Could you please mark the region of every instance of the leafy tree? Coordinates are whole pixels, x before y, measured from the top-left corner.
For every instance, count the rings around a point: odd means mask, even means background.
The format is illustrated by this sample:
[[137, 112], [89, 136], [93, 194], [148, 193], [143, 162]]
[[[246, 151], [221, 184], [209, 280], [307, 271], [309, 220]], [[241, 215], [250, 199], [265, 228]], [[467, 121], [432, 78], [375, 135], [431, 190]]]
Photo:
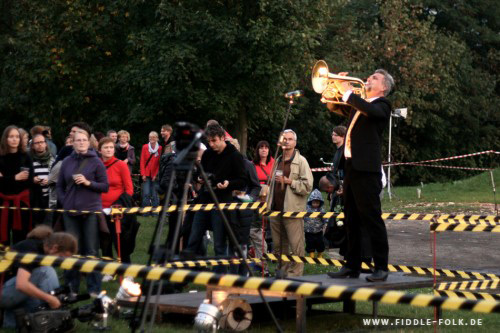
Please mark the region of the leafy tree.
[[[364, 77], [378, 67], [384, 68], [394, 75], [396, 83], [396, 89], [391, 98], [394, 107], [409, 107], [410, 118], [401, 123], [394, 137], [392, 153], [395, 160], [404, 161], [413, 161], [452, 155], [467, 152], [489, 149], [498, 145], [499, 130], [490, 125], [491, 119], [495, 117], [493, 113], [487, 111], [492, 100], [499, 100], [490, 83], [493, 78], [490, 74], [473, 67], [473, 55], [466, 44], [453, 35], [440, 32], [433, 23], [433, 18], [423, 15], [424, 8], [413, 1], [385, 0], [387, 1], [359, 1], [347, 3], [338, 15], [342, 19], [330, 21], [325, 59], [341, 70], [349, 69], [354, 72], [354, 76]], [[402, 182], [428, 181], [444, 174], [434, 169], [430, 170], [422, 168], [404, 169], [399, 168], [395, 172]], [[447, 177], [451, 173], [446, 171]]]

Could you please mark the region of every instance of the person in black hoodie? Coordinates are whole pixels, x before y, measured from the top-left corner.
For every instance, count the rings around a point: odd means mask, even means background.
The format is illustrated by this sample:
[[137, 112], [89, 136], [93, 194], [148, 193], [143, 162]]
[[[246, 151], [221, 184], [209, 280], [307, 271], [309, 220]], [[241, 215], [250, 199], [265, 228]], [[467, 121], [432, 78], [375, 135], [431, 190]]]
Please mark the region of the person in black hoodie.
[[[219, 202], [224, 203], [232, 201], [232, 190], [244, 190], [246, 185], [246, 177], [243, 157], [231, 143], [225, 141], [225, 130], [219, 125], [209, 125], [205, 131], [208, 141], [210, 147], [204, 152], [200, 163], [210, 179], [210, 184], [204, 184], [204, 186], [212, 186]], [[190, 252], [194, 253], [202, 240], [205, 231], [211, 227], [214, 235], [214, 248], [216, 256], [223, 256], [227, 255], [226, 231], [220, 213], [216, 210], [212, 210], [205, 212], [200, 211], [195, 214], [186, 252]], [[198, 202], [202, 204], [213, 203], [209, 193], [205, 188], [200, 194]], [[224, 267], [217, 266], [215, 270], [221, 273], [225, 271]], [[203, 182], [199, 177], [198, 181]]]

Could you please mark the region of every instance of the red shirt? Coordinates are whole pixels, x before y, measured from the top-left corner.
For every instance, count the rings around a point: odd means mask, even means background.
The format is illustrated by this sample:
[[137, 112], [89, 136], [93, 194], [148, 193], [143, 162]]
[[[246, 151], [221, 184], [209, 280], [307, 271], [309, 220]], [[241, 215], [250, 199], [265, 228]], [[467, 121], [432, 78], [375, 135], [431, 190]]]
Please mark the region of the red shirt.
[[270, 177], [272, 176], [271, 175], [274, 163], [274, 159], [272, 156], [267, 164], [256, 164], [254, 163], [260, 184], [266, 184], [269, 176]]
[[112, 158], [105, 162], [103, 162], [106, 168], [109, 186], [108, 192], [102, 194], [102, 204], [103, 208], [108, 208], [125, 192], [132, 196], [133, 194], [133, 186], [131, 176], [128, 167], [126, 163], [122, 161], [117, 159], [116, 157], [112, 157]]
[[[152, 156], [148, 164], [147, 161], [149, 160], [151, 154], [149, 152], [148, 144], [144, 144], [142, 148], [140, 162], [140, 172], [141, 176], [145, 176], [153, 178], [157, 176], [159, 169], [159, 164], [160, 158], [162, 154], [162, 148], [160, 145], [157, 152], [157, 156]], [[159, 143], [156, 144], [159, 145]], [[147, 166], [146, 165], [147, 162]]]

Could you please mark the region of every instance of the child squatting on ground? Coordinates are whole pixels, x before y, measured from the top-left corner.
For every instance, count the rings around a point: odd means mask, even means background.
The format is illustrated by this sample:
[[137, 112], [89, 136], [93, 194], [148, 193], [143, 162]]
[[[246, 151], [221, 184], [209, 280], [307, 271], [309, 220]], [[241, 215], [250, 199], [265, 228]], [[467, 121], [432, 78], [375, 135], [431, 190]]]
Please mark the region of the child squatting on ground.
[[[304, 220], [305, 237], [306, 245], [306, 251], [311, 256], [309, 257], [314, 258], [316, 251], [318, 258], [322, 258], [325, 247], [325, 243], [323, 237], [325, 228], [327, 223], [327, 219], [321, 218], [313, 218], [305, 217]], [[307, 212], [320, 212], [324, 213], [325, 211], [323, 207], [324, 203], [321, 193], [318, 189], [314, 189], [311, 193], [308, 199], [307, 206]]]

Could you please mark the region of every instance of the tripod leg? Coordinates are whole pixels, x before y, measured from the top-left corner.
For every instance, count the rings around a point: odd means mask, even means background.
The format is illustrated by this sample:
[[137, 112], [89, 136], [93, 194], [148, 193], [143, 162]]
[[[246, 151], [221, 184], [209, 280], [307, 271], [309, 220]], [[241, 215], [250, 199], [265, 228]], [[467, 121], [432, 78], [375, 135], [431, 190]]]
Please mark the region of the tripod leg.
[[[224, 213], [221, 208], [218, 200], [213, 190], [210, 185], [210, 182], [200, 162], [196, 162], [199, 169], [202, 177], [209, 192], [214, 204], [221, 215], [223, 222], [232, 244], [237, 251], [239, 256], [242, 258], [242, 262], [244, 262], [248, 271], [249, 271], [250, 276], [254, 276], [254, 273], [252, 272], [240, 246], [239, 245], [235, 235]], [[263, 294], [259, 288], [258, 292], [260, 297], [264, 303], [277, 328], [278, 332], [283, 332], [283, 331], [276, 318], [273, 312]]]

